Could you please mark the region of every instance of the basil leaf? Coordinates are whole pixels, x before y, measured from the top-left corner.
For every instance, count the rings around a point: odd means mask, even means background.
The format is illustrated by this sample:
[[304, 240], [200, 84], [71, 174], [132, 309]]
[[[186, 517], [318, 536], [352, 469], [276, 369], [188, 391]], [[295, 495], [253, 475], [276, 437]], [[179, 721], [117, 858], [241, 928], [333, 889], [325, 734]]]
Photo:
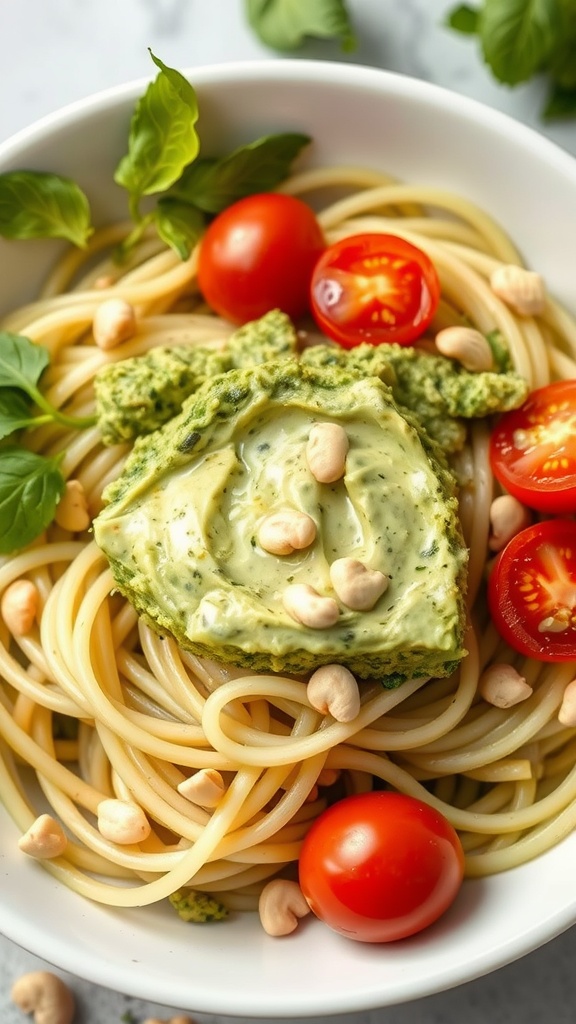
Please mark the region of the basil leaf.
[[160, 72], [137, 103], [131, 122], [128, 153], [120, 162], [114, 174], [116, 183], [126, 188], [130, 194], [134, 210], [141, 197], [165, 191], [179, 178], [185, 166], [195, 158], [199, 150], [199, 139], [194, 127], [198, 117], [198, 109], [195, 91], [186, 79], [178, 72], [166, 66], [151, 53], [154, 63], [160, 68]]
[[30, 400], [20, 391], [2, 387], [0, 391], [0, 439], [5, 438], [16, 431], [30, 425], [34, 420], [30, 410]]
[[135, 224], [129, 233], [115, 248], [113, 252], [113, 260], [118, 266], [122, 266], [129, 258], [132, 252], [142, 239], [148, 227], [154, 224], [156, 216], [155, 209], [150, 211]]
[[547, 65], [547, 70], [551, 77], [553, 85], [557, 87], [561, 95], [561, 104], [567, 98], [562, 95], [565, 91], [570, 92], [576, 88], [576, 3], [572, 0], [559, 0], [560, 6], [561, 27]]
[[183, 203], [173, 199], [163, 198], [157, 204], [155, 223], [158, 234], [163, 241], [173, 249], [182, 260], [188, 259], [204, 228], [204, 217], [200, 211], [189, 204]]
[[561, 47], [557, 47], [554, 52], [550, 57], [547, 69], [553, 83], [561, 90], [568, 92], [576, 88], [576, 35], [573, 39], [566, 38]]
[[17, 446], [0, 448], [0, 553], [11, 554], [32, 542], [53, 519], [56, 507], [64, 491], [65, 481], [59, 468], [60, 458], [49, 459]]
[[25, 392], [29, 397], [42, 411], [45, 417], [63, 425], [79, 429], [94, 425], [97, 419], [93, 416], [79, 417], [70, 415], [53, 406], [37, 387], [40, 376], [49, 363], [50, 357], [48, 352], [43, 346], [35, 344], [26, 337], [8, 332], [0, 332], [0, 388], [16, 388]]
[[478, 8], [472, 7], [467, 4], [461, 4], [451, 10], [448, 14], [446, 22], [447, 26], [463, 34], [473, 35], [478, 32], [479, 20], [479, 12]]
[[238, 148], [224, 158], [213, 160], [205, 159], [197, 161], [183, 172], [182, 177], [171, 190], [171, 194], [193, 204], [209, 214], [216, 214], [239, 199], [252, 194], [271, 190], [287, 177], [292, 163], [304, 147], [310, 143], [310, 137], [300, 133], [284, 133], [263, 137], [251, 143]]
[[576, 88], [570, 89], [564, 89], [557, 85], [554, 85], [551, 90], [546, 103], [542, 112], [542, 117], [545, 121], [549, 121], [564, 118], [572, 118], [576, 116]]
[[35, 387], [43, 371], [49, 363], [50, 359], [49, 353], [43, 346], [35, 344], [26, 337], [8, 332], [0, 332], [0, 387], [18, 388], [29, 394], [33, 391], [35, 396]]
[[308, 36], [341, 40], [342, 49], [350, 51], [356, 47], [356, 41], [344, 0], [245, 0], [247, 17], [249, 24], [264, 44], [276, 50], [292, 50], [298, 48]]
[[557, 0], [485, 0], [479, 19], [479, 32], [484, 56], [496, 78], [502, 83], [514, 85], [527, 80], [542, 68], [553, 48], [559, 29], [559, 12]]
[[10, 239], [51, 238], [65, 238], [82, 249], [93, 232], [89, 203], [83, 191], [70, 179], [47, 172], [19, 170], [0, 174], [0, 235]]

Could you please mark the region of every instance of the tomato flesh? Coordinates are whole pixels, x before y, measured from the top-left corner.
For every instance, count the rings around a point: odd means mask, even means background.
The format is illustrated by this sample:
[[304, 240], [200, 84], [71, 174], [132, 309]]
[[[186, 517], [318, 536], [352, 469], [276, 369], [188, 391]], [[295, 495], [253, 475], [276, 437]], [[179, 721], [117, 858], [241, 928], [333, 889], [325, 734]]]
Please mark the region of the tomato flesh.
[[313, 267], [326, 246], [323, 235], [313, 210], [298, 198], [278, 193], [259, 193], [241, 199], [218, 214], [207, 228], [199, 248], [198, 282], [201, 293], [215, 312], [234, 323], [241, 324], [260, 317], [269, 311], [278, 308], [295, 320], [308, 312], [308, 294]]
[[502, 415], [491, 436], [490, 457], [494, 475], [509, 492], [531, 508], [548, 513], [562, 514], [576, 511], [576, 380], [564, 380], [549, 384], [532, 392], [520, 408]]
[[322, 813], [306, 835], [299, 859], [299, 882], [305, 897], [315, 915], [335, 931], [355, 940], [374, 943], [395, 941], [416, 933], [436, 921], [453, 902], [461, 886], [464, 867], [464, 856], [459, 838], [450, 823], [431, 806], [400, 793], [376, 791], [344, 798]]
[[311, 305], [313, 316], [324, 333], [348, 349], [364, 342], [376, 345], [385, 342], [409, 344], [421, 335], [431, 323], [439, 302], [440, 284], [434, 265], [425, 253], [400, 237], [389, 234], [365, 233], [345, 238], [327, 248], [316, 264], [311, 282]]
[[576, 660], [576, 522], [569, 519], [551, 519], [533, 525], [519, 532], [500, 553], [490, 574], [488, 588], [488, 600], [491, 616], [500, 635], [518, 652], [541, 661], [556, 662]]

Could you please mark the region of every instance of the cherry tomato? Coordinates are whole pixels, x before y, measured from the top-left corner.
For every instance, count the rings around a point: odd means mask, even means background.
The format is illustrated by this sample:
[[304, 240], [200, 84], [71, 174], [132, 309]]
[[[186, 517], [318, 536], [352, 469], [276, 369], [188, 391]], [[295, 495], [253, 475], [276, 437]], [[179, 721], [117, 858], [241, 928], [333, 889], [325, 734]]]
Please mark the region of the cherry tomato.
[[312, 270], [325, 245], [323, 234], [312, 209], [298, 198], [278, 193], [260, 193], [243, 198], [219, 213], [208, 227], [200, 245], [198, 273], [199, 288], [208, 303], [220, 316], [239, 324], [261, 317], [270, 310], [279, 308], [295, 320], [308, 311], [308, 295]]
[[364, 342], [376, 345], [385, 342], [410, 343], [422, 334], [430, 324], [439, 303], [440, 285], [436, 270], [426, 253], [399, 237], [389, 234], [365, 233], [342, 239], [325, 250], [314, 270], [311, 287], [311, 307], [315, 320], [326, 335], [348, 349]]
[[396, 792], [375, 791], [369, 793], [347, 797], [331, 806], [318, 817], [306, 835], [299, 859], [299, 880], [302, 891], [313, 912], [332, 929], [355, 940], [366, 942], [389, 942], [412, 935], [436, 921], [455, 899], [463, 879], [464, 857], [459, 838], [450, 823], [438, 812], [423, 802]]
[[560, 514], [576, 511], [576, 380], [566, 380], [552, 383], [533, 391], [520, 408], [502, 415], [491, 437], [490, 459], [494, 475], [509, 492], [525, 504], [543, 512]]
[[541, 661], [554, 662], [576, 660], [576, 522], [568, 519], [552, 519], [535, 524], [519, 532], [499, 554], [490, 574], [488, 586], [488, 600], [491, 616], [500, 635], [518, 652]]

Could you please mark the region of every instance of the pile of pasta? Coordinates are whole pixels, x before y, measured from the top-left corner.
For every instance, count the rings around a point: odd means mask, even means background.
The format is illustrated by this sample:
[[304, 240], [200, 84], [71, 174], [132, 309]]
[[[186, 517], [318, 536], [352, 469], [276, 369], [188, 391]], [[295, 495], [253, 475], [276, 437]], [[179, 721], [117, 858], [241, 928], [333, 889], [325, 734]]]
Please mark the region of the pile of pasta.
[[[25, 833], [43, 810], [60, 822], [69, 840], [62, 855], [42, 862], [60, 881], [85, 897], [114, 906], [141, 906], [164, 899], [184, 885], [216, 895], [231, 909], [254, 909], [263, 886], [273, 875], [293, 873], [302, 840], [314, 820], [334, 798], [384, 785], [429, 802], [457, 828], [465, 851], [467, 876], [482, 876], [514, 867], [559, 842], [576, 824], [576, 730], [562, 725], [557, 713], [576, 666], [528, 661], [504, 645], [490, 621], [484, 599], [491, 503], [498, 492], [488, 461], [489, 422], [475, 420], [458, 463], [462, 528], [470, 549], [468, 655], [451, 678], [411, 681], [388, 691], [376, 680], [361, 683], [361, 711], [351, 723], [338, 722], [309, 705], [304, 681], [278, 675], [258, 675], [199, 659], [152, 631], [114, 589], [108, 564], [86, 530], [75, 534], [54, 523], [30, 547], [0, 561], [0, 595], [14, 580], [30, 579], [39, 592], [39, 609], [28, 633], [14, 636], [0, 620], [0, 795], [19, 832]], [[560, 377], [576, 377], [576, 323], [551, 297], [541, 318], [519, 317], [492, 293], [488, 278], [499, 264], [522, 264], [514, 245], [488, 215], [460, 197], [436, 189], [398, 183], [370, 170], [341, 168], [312, 170], [289, 179], [282, 190], [311, 199], [333, 195], [317, 212], [328, 242], [359, 231], [395, 232], [427, 252], [438, 270], [443, 292], [434, 330], [466, 321], [485, 334], [498, 329], [507, 341], [514, 367], [534, 388]], [[204, 307], [196, 285], [197, 253], [184, 262], [147, 237], [127, 265], [119, 268], [109, 254], [127, 230], [122, 224], [95, 233], [86, 252], [69, 254], [59, 263], [38, 300], [8, 316], [2, 326], [48, 348], [52, 361], [41, 382], [49, 400], [73, 414], [94, 412], [93, 376], [107, 361], [124, 359], [163, 344], [223, 347], [232, 328]], [[128, 448], [102, 446], [97, 427], [79, 431], [48, 424], [27, 433], [23, 442], [37, 453], [61, 454], [64, 477], [81, 481], [92, 517], [99, 512], [103, 487], [120, 473]], [[95, 345], [90, 327], [102, 297], [121, 297], [136, 307], [138, 324], [135, 336], [107, 352]], [[112, 797], [139, 806], [152, 826], [143, 842], [124, 844], [108, 840], [98, 828], [98, 806]], [[529, 698], [506, 710], [489, 704], [479, 695], [478, 680], [488, 665], [513, 664], [533, 689]], [[225, 788], [215, 807], [202, 807], [183, 796], [177, 786], [202, 768], [220, 772]]]

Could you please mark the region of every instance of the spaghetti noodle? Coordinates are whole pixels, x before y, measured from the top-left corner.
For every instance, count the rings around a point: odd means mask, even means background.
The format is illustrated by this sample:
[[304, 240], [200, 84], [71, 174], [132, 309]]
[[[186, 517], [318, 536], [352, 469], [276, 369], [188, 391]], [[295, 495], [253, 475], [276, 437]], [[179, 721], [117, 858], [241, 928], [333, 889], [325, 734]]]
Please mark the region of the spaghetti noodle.
[[[288, 677], [253, 674], [199, 659], [151, 631], [114, 589], [110, 569], [88, 533], [74, 535], [54, 524], [29, 548], [0, 562], [0, 593], [21, 577], [33, 581], [41, 597], [37, 621], [26, 635], [12, 635], [0, 621], [0, 791], [6, 808], [23, 833], [46, 807], [68, 832], [66, 852], [44, 865], [56, 878], [83, 896], [114, 906], [141, 906], [163, 899], [184, 885], [215, 894], [231, 909], [253, 909], [263, 884], [278, 872], [291, 872], [308, 826], [328, 803], [344, 793], [368, 790], [378, 781], [433, 804], [458, 829], [466, 853], [466, 874], [476, 877], [511, 868], [557, 843], [576, 826], [576, 730], [560, 724], [557, 712], [575, 667], [527, 661], [503, 644], [487, 616], [483, 595], [491, 499], [498, 492], [488, 464], [489, 424], [475, 422], [459, 461], [461, 521], [470, 550], [468, 656], [451, 678], [410, 681], [386, 691], [375, 681], [362, 684], [361, 711], [352, 723], [340, 723], [310, 707], [304, 683]], [[438, 190], [394, 182], [377, 173], [343, 168], [307, 172], [287, 180], [282, 190], [302, 196], [346, 193], [317, 213], [329, 243], [358, 231], [394, 232], [424, 250], [434, 260], [443, 288], [435, 330], [467, 320], [484, 333], [498, 330], [506, 337], [514, 367], [535, 388], [558, 376], [576, 377], [576, 322], [550, 298], [541, 318], [519, 318], [493, 294], [487, 281], [496, 266], [521, 262], [518, 252], [497, 224], [469, 202]], [[147, 240], [122, 274], [106, 253], [125, 232], [123, 226], [96, 233], [86, 254], [68, 256], [54, 272], [41, 298], [7, 317], [3, 326], [47, 347], [52, 361], [43, 381], [50, 402], [82, 417], [94, 411], [93, 376], [106, 362], [135, 356], [161, 344], [223, 348], [231, 328], [202, 306], [196, 287], [197, 254], [184, 262]], [[102, 489], [121, 472], [128, 446], [103, 447], [96, 427], [80, 432], [52, 424], [28, 432], [24, 443], [39, 454], [62, 454], [62, 473], [81, 482], [93, 517], [100, 510]], [[94, 345], [89, 328], [103, 295], [124, 298], [138, 309], [136, 337], [105, 353]], [[140, 805], [152, 825], [149, 837], [139, 844], [121, 845], [106, 839], [97, 826], [98, 805], [110, 796]], [[492, 661], [514, 664], [534, 690], [530, 698], [507, 710], [488, 705], [478, 694], [479, 675]], [[214, 768], [224, 777], [225, 793], [214, 810], [203, 809], [180, 794], [177, 785], [201, 768]], [[58, 729], [75, 719], [78, 733], [67, 739]]]

